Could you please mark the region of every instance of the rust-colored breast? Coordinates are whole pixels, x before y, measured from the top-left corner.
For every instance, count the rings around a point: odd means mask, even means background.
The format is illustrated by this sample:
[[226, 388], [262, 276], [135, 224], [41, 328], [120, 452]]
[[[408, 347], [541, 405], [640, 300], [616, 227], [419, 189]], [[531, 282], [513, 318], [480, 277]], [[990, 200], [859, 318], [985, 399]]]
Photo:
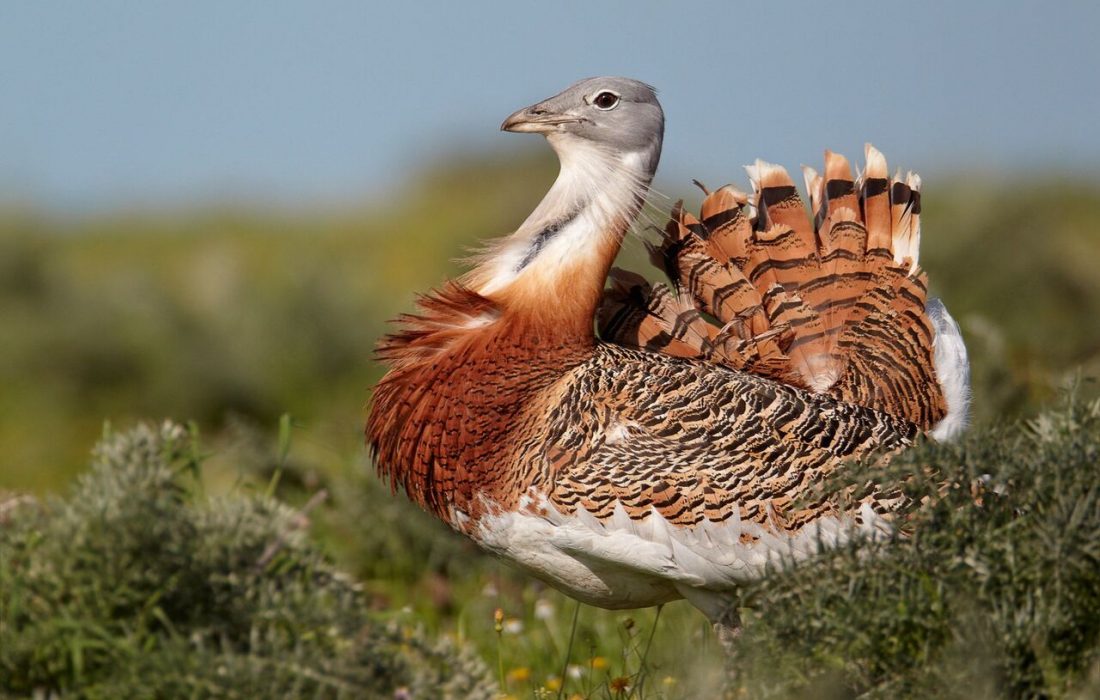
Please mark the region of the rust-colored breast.
[[[485, 499], [505, 508], [513, 507], [528, 485], [529, 475], [515, 469], [515, 454], [520, 434], [530, 434], [531, 416], [543, 402], [547, 390], [570, 369], [591, 356], [593, 342], [513, 317], [476, 295], [451, 289], [449, 301], [434, 295], [420, 305], [425, 315], [404, 318], [402, 330], [384, 339], [382, 353], [393, 367], [374, 390], [366, 433], [380, 472], [425, 508], [450, 522], [454, 508], [476, 518]], [[481, 316], [468, 315], [475, 308]]]

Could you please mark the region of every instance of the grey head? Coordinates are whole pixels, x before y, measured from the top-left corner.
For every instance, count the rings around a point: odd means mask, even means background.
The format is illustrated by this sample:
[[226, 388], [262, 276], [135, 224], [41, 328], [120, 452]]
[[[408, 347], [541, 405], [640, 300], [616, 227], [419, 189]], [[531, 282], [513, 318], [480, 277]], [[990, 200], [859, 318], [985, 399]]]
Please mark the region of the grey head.
[[664, 115], [653, 87], [639, 81], [622, 77], [597, 77], [579, 81], [557, 95], [514, 113], [503, 122], [501, 130], [544, 134], [557, 149], [560, 142], [578, 139], [597, 144], [615, 153], [641, 152], [651, 154], [654, 165], [659, 157], [664, 127]]

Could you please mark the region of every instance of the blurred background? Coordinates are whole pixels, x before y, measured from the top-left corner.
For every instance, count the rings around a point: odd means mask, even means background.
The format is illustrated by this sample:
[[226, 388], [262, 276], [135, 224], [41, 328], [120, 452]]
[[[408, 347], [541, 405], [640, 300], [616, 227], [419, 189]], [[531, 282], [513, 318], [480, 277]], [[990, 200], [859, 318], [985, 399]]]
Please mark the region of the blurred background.
[[[964, 324], [979, 381], [976, 414], [980, 420], [1017, 412], [1043, 399], [1079, 367], [1094, 372], [1100, 352], [1100, 90], [1095, 89], [1100, 50], [1091, 37], [1100, 20], [1095, 3], [929, 3], [918, 8], [881, 2], [827, 9], [815, 3], [781, 7], [724, 3], [574, 2], [503, 9], [475, 3], [106, 3], [37, 2], [0, 7], [0, 384], [0, 443], [6, 448], [0, 487], [39, 490], [59, 487], [76, 468], [103, 423], [172, 415], [218, 433], [240, 422], [269, 426], [284, 412], [340, 456], [357, 453], [367, 389], [378, 374], [370, 352], [388, 317], [409, 308], [414, 295], [459, 270], [452, 261], [479, 240], [509, 232], [531, 211], [557, 170], [541, 138], [499, 133], [502, 117], [585, 76], [623, 73], [657, 85], [667, 114], [666, 146], [656, 189], [670, 197], [695, 197], [689, 181], [746, 183], [740, 166], [760, 156], [789, 167], [818, 163], [824, 147], [861, 159], [863, 142], [874, 142], [894, 164], [922, 172], [926, 185], [923, 260], [935, 288]], [[630, 239], [625, 264], [640, 264], [640, 240]]]
[[[225, 484], [262, 483], [278, 468], [291, 500], [328, 484], [344, 484], [323, 522], [332, 551], [375, 590], [381, 607], [416, 601], [426, 620], [457, 619], [452, 554], [470, 552], [376, 483], [360, 444], [369, 386], [381, 375], [371, 351], [388, 318], [411, 307], [414, 295], [460, 270], [454, 261], [479, 240], [511, 231], [535, 205], [556, 174], [556, 161], [540, 139], [498, 132], [503, 117], [586, 76], [621, 73], [656, 85], [668, 116], [664, 158], [655, 188], [668, 197], [698, 201], [689, 181], [747, 183], [740, 166], [759, 156], [795, 169], [830, 148], [860, 161], [865, 140], [884, 150], [892, 165], [920, 171], [925, 181], [922, 264], [964, 330], [974, 369], [976, 421], [996, 421], [1034, 412], [1077, 378], [1100, 374], [1100, 44], [1100, 4], [1035, 2], [787, 4], [634, 1], [527, 4], [307, 2], [3, 3], [0, 23], [0, 490], [46, 493], [63, 488], [80, 469], [103, 426], [167, 417], [194, 421], [208, 438], [210, 478]], [[290, 459], [279, 457], [273, 436], [284, 413], [293, 427]], [[629, 238], [622, 263], [641, 266], [641, 241]], [[395, 525], [393, 533], [366, 526], [378, 521]]]

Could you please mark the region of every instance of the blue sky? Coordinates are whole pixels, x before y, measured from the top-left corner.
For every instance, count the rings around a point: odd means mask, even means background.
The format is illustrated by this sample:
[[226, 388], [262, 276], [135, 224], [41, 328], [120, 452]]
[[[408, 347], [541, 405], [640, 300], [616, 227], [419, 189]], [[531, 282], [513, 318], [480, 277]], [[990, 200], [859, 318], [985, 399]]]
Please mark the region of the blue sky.
[[534, 146], [533, 137], [499, 133], [499, 122], [511, 111], [556, 92], [577, 78], [605, 73], [634, 76], [657, 86], [667, 113], [664, 179], [744, 180], [739, 167], [758, 156], [792, 167], [817, 161], [826, 146], [856, 156], [870, 139], [895, 163], [933, 174], [958, 169], [1011, 173], [1032, 167], [1100, 174], [1100, 3], [979, 2], [773, 3], [608, 1], [479, 3], [473, 2], [57, 2], [3, 2], [0, 18], [0, 200], [30, 201], [46, 207], [79, 208], [257, 198], [292, 205], [349, 200], [381, 193], [439, 155]]

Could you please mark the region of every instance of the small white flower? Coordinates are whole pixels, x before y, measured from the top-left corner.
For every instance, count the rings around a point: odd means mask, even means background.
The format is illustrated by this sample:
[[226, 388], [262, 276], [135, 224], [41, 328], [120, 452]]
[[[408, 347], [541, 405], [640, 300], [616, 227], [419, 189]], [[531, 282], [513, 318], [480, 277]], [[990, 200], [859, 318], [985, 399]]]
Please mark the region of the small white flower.
[[510, 618], [505, 621], [503, 628], [503, 631], [509, 634], [513, 634], [517, 635], [523, 632], [524, 628], [522, 620], [515, 618]]
[[585, 669], [581, 665], [569, 664], [566, 669], [566, 674], [569, 678], [576, 679], [580, 679]]
[[549, 600], [540, 599], [535, 603], [534, 614], [535, 618], [541, 620], [547, 620], [553, 618], [555, 611], [555, 607]]

